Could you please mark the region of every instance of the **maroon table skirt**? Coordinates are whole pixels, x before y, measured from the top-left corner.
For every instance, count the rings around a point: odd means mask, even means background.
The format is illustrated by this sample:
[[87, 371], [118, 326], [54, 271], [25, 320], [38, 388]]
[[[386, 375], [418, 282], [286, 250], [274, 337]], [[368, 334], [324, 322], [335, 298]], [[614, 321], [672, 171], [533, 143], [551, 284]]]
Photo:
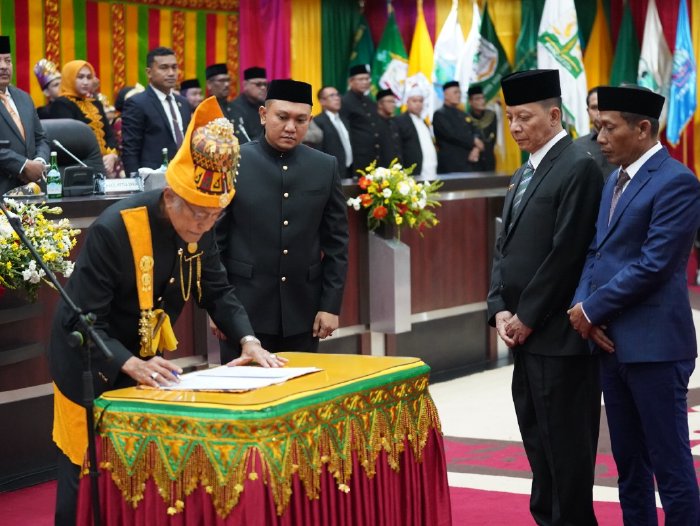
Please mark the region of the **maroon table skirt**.
[[[388, 465], [386, 453], [381, 451], [376, 463], [376, 474], [370, 479], [353, 454], [353, 468], [348, 493], [340, 490], [332, 475], [324, 467], [320, 482], [321, 487], [319, 500], [309, 500], [300, 479], [294, 476], [290, 503], [282, 515], [277, 515], [272, 494], [262, 480], [247, 480], [238, 503], [225, 519], [217, 515], [211, 499], [202, 486], [198, 486], [185, 500], [183, 509], [175, 513], [161, 497], [153, 480], [147, 481], [143, 500], [135, 508], [125, 500], [107, 471], [101, 470], [99, 481], [101, 514], [103, 526], [299, 526], [451, 526], [451, 510], [442, 437], [436, 430], [431, 429], [420, 462], [416, 461], [408, 443], [401, 455], [399, 468], [397, 472]], [[89, 477], [82, 477], [79, 490], [78, 525], [91, 524], [92, 518]], [[258, 455], [253, 455], [250, 462], [260, 464]]]

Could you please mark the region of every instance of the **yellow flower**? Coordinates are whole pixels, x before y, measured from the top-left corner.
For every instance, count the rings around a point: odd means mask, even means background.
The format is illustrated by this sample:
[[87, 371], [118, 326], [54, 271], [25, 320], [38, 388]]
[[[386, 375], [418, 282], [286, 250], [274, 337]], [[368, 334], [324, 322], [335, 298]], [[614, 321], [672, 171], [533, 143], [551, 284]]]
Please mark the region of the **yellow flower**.
[[397, 225], [401, 225], [403, 222], [403, 217], [399, 214], [395, 214], [394, 218], [395, 220], [395, 224]]

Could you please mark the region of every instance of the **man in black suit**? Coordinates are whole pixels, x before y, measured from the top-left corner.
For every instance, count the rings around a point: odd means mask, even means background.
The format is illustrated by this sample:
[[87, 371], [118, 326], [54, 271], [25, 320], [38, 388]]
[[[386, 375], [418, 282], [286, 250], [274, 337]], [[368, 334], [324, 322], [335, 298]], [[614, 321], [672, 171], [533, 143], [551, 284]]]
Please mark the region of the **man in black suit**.
[[348, 128], [350, 123], [340, 114], [341, 104], [341, 98], [337, 89], [332, 86], [324, 86], [318, 91], [317, 95], [323, 111], [314, 117], [309, 127], [309, 134], [313, 128], [318, 128], [320, 132], [314, 135], [319, 138], [312, 142], [308, 142], [308, 133], [306, 139], [307, 143], [328, 154], [337, 158], [341, 177], [352, 177], [352, 169], [353, 157]]
[[591, 132], [578, 138], [574, 141], [577, 146], [580, 146], [592, 156], [601, 169], [605, 182], [612, 172], [619, 167], [609, 163], [602, 151], [600, 145], [597, 140], [601, 127], [601, 123], [598, 105], [598, 87], [594, 87], [589, 91], [586, 99], [588, 112], [591, 125]]
[[380, 159], [382, 142], [380, 135], [380, 130], [382, 126], [377, 110], [376, 102], [366, 94], [370, 87], [369, 65], [355, 65], [349, 69], [349, 89], [342, 98], [341, 114], [349, 124], [350, 137], [353, 153], [353, 175], [358, 169], [365, 170], [370, 163]]
[[232, 102], [233, 106], [237, 110], [238, 114], [242, 116], [245, 128], [251, 140], [259, 138], [263, 132], [263, 128], [260, 117], [260, 107], [264, 105], [267, 93], [267, 85], [266, 70], [261, 67], [254, 66], [246, 69], [243, 73], [244, 79], [242, 91]]
[[417, 89], [407, 91], [406, 105], [407, 111], [395, 118], [401, 142], [402, 160], [404, 166], [409, 167], [415, 164], [413, 172], [414, 176], [422, 175], [430, 178], [435, 176], [437, 167], [437, 156], [429, 125], [421, 117], [423, 110], [424, 97], [421, 91]]
[[377, 111], [380, 117], [379, 122], [380, 155], [378, 165], [388, 167], [395, 160], [402, 164], [402, 159], [401, 142], [398, 129], [394, 118], [396, 107], [396, 97], [391, 89], [383, 89], [378, 91], [376, 95]]
[[168, 48], [158, 47], [148, 52], [146, 70], [149, 80], [149, 85], [143, 92], [133, 96], [125, 101], [122, 119], [122, 160], [127, 175], [137, 172], [140, 167], [157, 168], [163, 164], [163, 148], [167, 148], [169, 160], [173, 158], [183, 140], [184, 133], [191, 119], [192, 111], [186, 99], [173, 92], [178, 80], [178, 65], [174, 51]]
[[494, 153], [498, 132], [499, 121], [495, 112], [486, 108], [486, 100], [483, 94], [483, 89], [480, 85], [469, 86], [467, 93], [469, 109], [468, 114], [469, 121], [476, 130], [484, 144], [484, 148], [479, 152], [479, 156], [476, 162], [471, 163], [472, 170], [477, 171], [491, 171], [495, 170], [496, 162]]
[[513, 352], [514, 364], [512, 394], [523, 442], [533, 474], [530, 510], [538, 525], [597, 525], [591, 500], [600, 416], [600, 387], [597, 356], [592, 356], [588, 346], [569, 325], [567, 311], [576, 288], [594, 231], [602, 185], [600, 171], [592, 158], [573, 144], [561, 125], [561, 94], [558, 70], [534, 70], [515, 73], [504, 78], [502, 84], [511, 134], [522, 150], [530, 154], [529, 162], [516, 171], [505, 198], [503, 213], [503, 228], [496, 242], [488, 301], [489, 324], [496, 327], [499, 336]]
[[[293, 80], [273, 80], [261, 116], [265, 129], [264, 137], [242, 145], [236, 198], [227, 208], [227, 214], [217, 227], [219, 246], [229, 279], [249, 316], [255, 335], [271, 353], [283, 350], [316, 351], [319, 340], [330, 336], [337, 327], [348, 263], [348, 229], [345, 199], [341, 185], [336, 158], [302, 144], [311, 119], [311, 85]], [[222, 341], [221, 362], [228, 361], [240, 352], [238, 342]]]
[[13, 67], [9, 36], [0, 36], [0, 138], [9, 141], [9, 147], [0, 149], [0, 195], [9, 190], [27, 183], [40, 181], [50, 154], [50, 148], [31, 98], [26, 92], [9, 85], [12, 79]]
[[484, 149], [484, 145], [477, 132], [471, 123], [467, 114], [458, 107], [461, 100], [461, 93], [459, 83], [455, 81], [450, 81], [443, 85], [444, 105], [433, 114], [433, 126], [437, 145], [438, 157], [438, 173], [464, 172], [473, 171], [472, 163], [477, 162], [480, 152]]
[[244, 121], [243, 115], [233, 102], [228, 99], [230, 92], [231, 79], [226, 63], [220, 63], [207, 66], [205, 70], [206, 86], [209, 95], [216, 98], [224, 115], [234, 126], [234, 132], [240, 145], [252, 140], [252, 138]]

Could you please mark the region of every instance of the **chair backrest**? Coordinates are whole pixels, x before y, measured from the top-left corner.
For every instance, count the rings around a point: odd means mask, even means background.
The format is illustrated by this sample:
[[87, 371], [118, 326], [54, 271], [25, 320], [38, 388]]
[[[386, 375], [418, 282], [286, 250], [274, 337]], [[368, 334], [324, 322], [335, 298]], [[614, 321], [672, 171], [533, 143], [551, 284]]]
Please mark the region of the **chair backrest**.
[[48, 119], [41, 122], [50, 145], [50, 149], [57, 152], [58, 163], [61, 171], [68, 166], [75, 166], [79, 164], [52, 142], [58, 141], [68, 150], [87, 165], [95, 170], [95, 172], [104, 174], [106, 172], [97, 140], [92, 129], [86, 124], [80, 121], [72, 119]]

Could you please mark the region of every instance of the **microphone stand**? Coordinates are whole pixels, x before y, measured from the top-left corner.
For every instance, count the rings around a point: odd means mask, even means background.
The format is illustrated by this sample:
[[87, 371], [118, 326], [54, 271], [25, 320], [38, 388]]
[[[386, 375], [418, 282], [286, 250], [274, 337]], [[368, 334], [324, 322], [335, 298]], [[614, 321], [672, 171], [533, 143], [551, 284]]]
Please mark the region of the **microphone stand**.
[[47, 266], [32, 243], [27, 237], [21, 225], [21, 218], [7, 209], [4, 200], [0, 197], [0, 208], [25, 247], [30, 251], [33, 257], [45, 273], [47, 278], [59, 293], [63, 300], [77, 317], [78, 321], [78, 330], [73, 332], [69, 336], [69, 340], [74, 347], [81, 346], [83, 353], [83, 362], [84, 368], [82, 377], [83, 389], [83, 404], [86, 409], [88, 441], [88, 450], [90, 467], [89, 472], [91, 480], [91, 490], [93, 513], [93, 525], [101, 526], [98, 486], [99, 473], [97, 464], [96, 441], [94, 422], [94, 395], [93, 378], [91, 368], [91, 350], [94, 345], [108, 361], [114, 357], [101, 337], [94, 329], [95, 316], [91, 313], [86, 314], [73, 302], [59, 282], [55, 275]]

